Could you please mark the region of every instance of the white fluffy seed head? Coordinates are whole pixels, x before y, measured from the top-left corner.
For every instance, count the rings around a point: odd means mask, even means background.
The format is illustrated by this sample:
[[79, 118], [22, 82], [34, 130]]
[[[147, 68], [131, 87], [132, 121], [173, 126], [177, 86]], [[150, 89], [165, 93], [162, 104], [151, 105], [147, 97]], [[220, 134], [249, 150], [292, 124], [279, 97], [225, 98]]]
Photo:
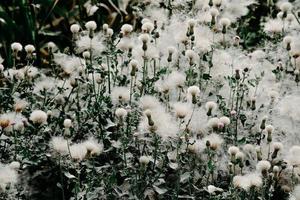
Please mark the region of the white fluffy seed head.
[[69, 128], [72, 127], [72, 120], [70, 119], [65, 119], [63, 123], [63, 124], [65, 128]]
[[122, 24], [121, 31], [124, 35], [126, 35], [132, 32], [133, 30], [133, 29], [132, 25], [128, 24], [124, 24], [123, 26]]
[[283, 43], [286, 45], [291, 43], [292, 41], [292, 37], [290, 36], [285, 36], [283, 40]]
[[154, 26], [152, 22], [145, 22], [142, 26], [142, 30], [145, 32], [150, 33], [154, 28]]
[[55, 43], [51, 42], [47, 42], [49, 43], [47, 45], [48, 49], [52, 49], [56, 47]]
[[222, 2], [222, 0], [213, 0], [213, 5], [218, 6], [220, 6]]
[[14, 161], [10, 163], [9, 166], [10, 168], [16, 170], [20, 169], [20, 165], [21, 166], [19, 162], [15, 161]]
[[47, 115], [44, 111], [40, 110], [34, 110], [30, 115], [30, 119], [33, 123], [38, 124], [43, 124], [47, 122]]
[[187, 91], [188, 93], [189, 94], [193, 96], [196, 96], [200, 94], [200, 90], [198, 86], [190, 86]]
[[194, 19], [190, 19], [188, 20], [188, 24], [190, 27], [194, 27], [196, 24], [196, 20]]
[[103, 24], [102, 29], [105, 31], [107, 31], [109, 27], [109, 25], [107, 24]]
[[259, 161], [256, 166], [256, 169], [260, 172], [266, 171], [270, 169], [271, 167], [271, 166], [270, 162], [266, 160], [261, 160], [263, 161]]
[[123, 108], [117, 108], [115, 112], [115, 115], [119, 118], [123, 118], [127, 115], [127, 111]]
[[274, 150], [279, 151], [283, 149], [283, 144], [280, 142], [274, 142], [272, 145]]
[[205, 108], [208, 110], [215, 110], [217, 108], [217, 104], [215, 102], [211, 101], [210, 101], [205, 104]]
[[171, 46], [169, 46], [168, 49], [167, 49], [169, 54], [171, 54], [175, 53], [176, 49], [175, 47]]
[[114, 33], [113, 29], [109, 28], [108, 27], [107, 33], [108, 37], [112, 37]]
[[82, 54], [83, 58], [88, 59], [90, 58], [90, 52], [88, 51], [84, 51]]
[[272, 134], [274, 130], [274, 127], [272, 125], [268, 125], [265, 127], [265, 131], [266, 130], [268, 134]]
[[62, 137], [52, 137], [49, 144], [53, 150], [57, 152], [57, 153], [64, 154], [68, 153], [68, 144], [67, 140], [66, 140]]
[[219, 12], [217, 8], [214, 7], [210, 9], [210, 13], [212, 17], [215, 17], [219, 15]]
[[144, 33], [140, 35], [139, 38], [143, 43], [145, 43], [149, 42], [150, 38], [149, 34], [145, 33]]
[[192, 50], [188, 49], [190, 50], [186, 50], [185, 55], [190, 59], [194, 59], [196, 55], [196, 53]]
[[273, 172], [276, 173], [280, 171], [280, 168], [278, 166], [274, 166], [273, 168]]
[[228, 148], [228, 152], [231, 156], [235, 155], [240, 151], [238, 147], [234, 146], [232, 146]]
[[144, 111], [144, 113], [147, 117], [151, 117], [152, 113], [150, 109], [148, 109]]
[[99, 144], [94, 138], [89, 138], [87, 141], [83, 142], [83, 143], [87, 150], [90, 154], [91, 155], [98, 155], [102, 153], [103, 151], [103, 144]]
[[81, 27], [77, 24], [72, 24], [70, 27], [70, 31], [74, 34], [79, 32], [80, 28]]
[[221, 123], [222, 123], [226, 126], [230, 124], [230, 122], [231, 122], [229, 118], [225, 116], [224, 116], [219, 119]]
[[21, 44], [17, 42], [15, 42], [11, 44], [11, 48], [13, 51], [17, 51], [17, 52], [22, 50], [22, 48], [23, 48]]
[[222, 27], [226, 27], [230, 26], [231, 22], [231, 20], [227, 18], [221, 18], [220, 20], [220, 24]]
[[219, 122], [219, 119], [217, 117], [213, 117], [212, 119], [211, 117], [207, 123], [208, 127], [213, 128], [218, 128], [220, 120]]
[[27, 53], [33, 53], [35, 51], [35, 47], [33, 45], [29, 44], [24, 47], [26, 48], [24, 48]]
[[86, 29], [94, 31], [95, 29], [96, 31], [97, 25], [95, 21], [90, 21], [85, 24]]
[[131, 67], [136, 68], [138, 67], [138, 61], [133, 59], [132, 59], [129, 64]]
[[239, 151], [238, 153], [237, 151], [236, 157], [237, 159], [242, 160], [243, 160], [245, 156], [243, 152]]
[[139, 159], [139, 163], [143, 165], [147, 165], [151, 160], [151, 157], [149, 156], [141, 156]]
[[263, 184], [263, 183], [262, 179], [260, 175], [256, 173], [254, 173], [250, 174], [246, 175], [246, 176], [248, 179], [250, 183], [251, 188], [252, 187], [256, 187], [258, 188], [262, 186]]
[[288, 15], [287, 13], [287, 19], [286, 17], [287, 21], [291, 22], [294, 21], [295, 18], [293, 14], [289, 13]]
[[283, 12], [287, 12], [291, 10], [292, 8], [292, 4], [288, 2], [284, 2], [280, 4], [280, 10]]

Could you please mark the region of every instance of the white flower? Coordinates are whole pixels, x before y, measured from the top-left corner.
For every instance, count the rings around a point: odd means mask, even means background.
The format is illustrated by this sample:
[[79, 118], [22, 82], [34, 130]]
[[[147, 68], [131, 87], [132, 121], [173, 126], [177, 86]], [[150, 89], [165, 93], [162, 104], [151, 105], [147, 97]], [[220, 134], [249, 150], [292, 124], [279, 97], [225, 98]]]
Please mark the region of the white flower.
[[48, 49], [52, 49], [52, 50], [56, 47], [55, 43], [51, 42], [48, 42], [47, 45]]
[[238, 153], [237, 151], [236, 158], [236, 159], [243, 160], [245, 156], [243, 152], [239, 151]]
[[228, 148], [228, 153], [231, 155], [235, 155], [240, 151], [238, 147], [234, 146], [232, 146]]
[[66, 140], [62, 137], [52, 137], [49, 143], [50, 147], [55, 151], [58, 153], [63, 154], [67, 154], [68, 152], [68, 145], [67, 140]]
[[196, 20], [194, 19], [190, 19], [188, 20], [188, 24], [190, 27], [194, 27], [196, 24]]
[[238, 176], [234, 176], [233, 181], [233, 183], [234, 187], [244, 189], [242, 190], [248, 191], [250, 187], [250, 182], [245, 176], [237, 175]]
[[114, 32], [113, 29], [109, 28], [107, 31], [107, 34], [110, 38], [112, 36]]
[[268, 125], [265, 127], [265, 131], [266, 130], [268, 134], [272, 134], [274, 130], [274, 127], [272, 125]]
[[287, 2], [284, 2], [280, 4], [280, 10], [283, 12], [287, 12], [291, 10], [292, 8], [293, 7], [291, 3]]
[[226, 27], [226, 28], [230, 26], [231, 22], [231, 20], [227, 18], [221, 18], [220, 20], [220, 24], [222, 27]]
[[33, 45], [29, 44], [25, 46], [25, 50], [27, 53], [31, 53], [35, 51], [35, 47]]
[[174, 54], [176, 50], [176, 48], [172, 46], [169, 46], [167, 49], [169, 54]]
[[173, 84], [175, 84], [173, 85], [177, 88], [182, 88], [184, 85], [186, 78], [185, 74], [181, 73], [177, 71], [172, 71], [172, 72], [168, 77], [169, 82]]
[[293, 38], [294, 37], [287, 35], [289, 36], [285, 36], [283, 39], [283, 42], [285, 45], [286, 46], [292, 42]]
[[213, 5], [218, 6], [220, 6], [222, 2], [222, 0], [213, 0]]
[[154, 27], [153, 23], [149, 22], [145, 22], [142, 26], [142, 30], [147, 33], [150, 33], [154, 28]]
[[219, 14], [219, 13], [218, 9], [217, 9], [213, 7], [213, 8], [210, 9], [210, 13], [212, 17], [218, 16]]
[[86, 29], [94, 31], [97, 27], [97, 25], [95, 21], [88, 21], [85, 25]]
[[148, 156], [141, 156], [139, 159], [140, 164], [145, 165], [147, 165], [152, 159], [152, 157]]
[[175, 102], [173, 106], [176, 117], [181, 118], [181, 119], [186, 117], [191, 111], [191, 107], [190, 104], [179, 102]]
[[115, 112], [115, 115], [119, 118], [124, 119], [125, 118], [127, 114], [127, 110], [126, 110], [123, 108], [117, 108]]
[[230, 124], [230, 119], [228, 117], [224, 116], [222, 117], [218, 120], [226, 126]]
[[21, 166], [19, 162], [18, 161], [15, 161], [11, 162], [8, 166], [12, 169], [16, 170], [20, 169], [20, 165]]
[[73, 33], [78, 33], [80, 29], [80, 26], [77, 24], [72, 24], [70, 27], [70, 31]]
[[120, 103], [122, 103], [120, 104], [129, 102], [130, 98], [130, 92], [129, 88], [125, 87], [116, 87], [112, 89], [111, 94], [112, 103], [115, 105]]
[[0, 164], [0, 189], [3, 191], [5, 191], [7, 186], [10, 184], [10, 186], [14, 186], [17, 183], [18, 179], [18, 175], [15, 169], [13, 169], [8, 166], [7, 166]]
[[121, 31], [124, 35], [126, 35], [132, 32], [133, 30], [133, 29], [132, 25], [128, 24], [124, 24], [123, 26], [122, 24]]
[[250, 186], [259, 188], [260, 187], [261, 187], [263, 183], [262, 179], [260, 175], [256, 173], [251, 173], [245, 176], [248, 178], [248, 179], [250, 183]]
[[213, 117], [212, 119], [211, 117], [207, 123], [207, 126], [211, 128], [217, 128], [219, 124], [220, 120], [216, 117]]
[[11, 44], [11, 48], [12, 50], [17, 52], [22, 50], [22, 48], [23, 48], [21, 44], [17, 42], [15, 42]]
[[34, 123], [39, 124], [43, 124], [47, 122], [47, 115], [44, 111], [40, 110], [35, 110], [30, 114], [30, 118], [29, 119]]
[[214, 150], [216, 150], [220, 148], [224, 140], [219, 135], [215, 134], [211, 134], [203, 138], [203, 140], [205, 143], [205, 145], [208, 141], [210, 144], [210, 148]]
[[206, 110], [210, 110], [213, 111], [217, 108], [217, 104], [215, 102], [211, 101], [210, 101], [206, 103], [205, 106]]
[[198, 86], [190, 86], [187, 91], [188, 93], [189, 94], [193, 96], [198, 96], [200, 94], [200, 90]]
[[273, 144], [272, 142], [273, 149], [277, 151], [279, 151], [283, 149], [283, 144], [280, 142], [274, 142]]
[[186, 57], [192, 60], [194, 60], [196, 56], [196, 55], [195, 51], [189, 49], [189, 51], [188, 49], [185, 53]]
[[69, 128], [72, 127], [72, 120], [70, 119], [65, 119], [63, 123], [63, 124], [65, 128]]
[[80, 161], [84, 159], [86, 157], [87, 153], [87, 149], [85, 144], [83, 143], [77, 143], [79, 144], [74, 144], [70, 146], [70, 153], [72, 158], [78, 161]]
[[264, 31], [267, 33], [273, 34], [280, 33], [282, 32], [283, 24], [281, 19], [273, 19], [269, 20], [266, 24], [265, 22]]
[[105, 23], [105, 24], [102, 25], [102, 29], [105, 31], [107, 31], [109, 27], [109, 25]]
[[91, 56], [89, 51], [84, 51], [82, 54], [83, 58], [87, 59], [91, 58], [89, 57]]
[[88, 140], [83, 143], [83, 146], [84, 144], [88, 152], [90, 152], [91, 155], [98, 155], [102, 153], [103, 151], [103, 144], [98, 143], [94, 138], [89, 138]]
[[145, 33], [144, 33], [140, 35], [139, 38], [143, 43], [145, 43], [149, 42], [150, 38], [149, 34]]
[[271, 167], [271, 166], [270, 162], [266, 160], [261, 160], [263, 161], [259, 161], [256, 166], [256, 169], [260, 172], [268, 171]]

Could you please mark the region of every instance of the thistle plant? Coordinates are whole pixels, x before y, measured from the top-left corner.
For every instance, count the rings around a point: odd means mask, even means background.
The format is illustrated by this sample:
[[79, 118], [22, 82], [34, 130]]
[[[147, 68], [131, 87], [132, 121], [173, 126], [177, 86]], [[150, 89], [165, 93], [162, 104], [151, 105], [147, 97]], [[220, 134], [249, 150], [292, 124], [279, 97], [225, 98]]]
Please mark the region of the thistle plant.
[[[80, 10], [80, 17], [70, 19], [69, 38], [69, 48], [62, 50], [60, 43], [45, 41], [45, 49], [36, 43], [14, 42], [10, 45], [12, 57], [0, 57], [0, 165], [0, 198], [7, 199], [208, 199], [264, 200], [279, 199], [299, 199], [300, 140], [298, 134], [300, 113], [297, 107], [299, 100], [299, 19], [296, 12], [300, 7], [298, 2], [273, 1], [263, 2], [248, 0], [224, 1], [220, 0], [198, 1], [170, 1], [119, 1], [117, 6], [112, 0], [109, 7], [97, 1], [84, 1], [84, 6], [75, 4]], [[249, 16], [257, 7], [266, 9], [266, 17], [260, 21], [260, 33], [249, 32], [253, 17]], [[113, 26], [115, 18], [111, 14], [104, 18], [98, 18], [96, 14], [99, 8], [114, 10], [121, 19], [119, 26]], [[248, 46], [251, 34], [263, 36], [252, 49]], [[42, 63], [38, 62], [41, 51], [46, 55]], [[82, 20], [84, 10], [90, 21]]]

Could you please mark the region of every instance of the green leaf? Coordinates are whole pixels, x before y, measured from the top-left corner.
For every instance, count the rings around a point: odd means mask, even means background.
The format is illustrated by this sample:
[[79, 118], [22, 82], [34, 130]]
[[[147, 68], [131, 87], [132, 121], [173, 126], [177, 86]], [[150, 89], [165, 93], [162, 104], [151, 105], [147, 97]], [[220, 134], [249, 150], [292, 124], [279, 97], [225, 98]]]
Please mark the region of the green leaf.
[[65, 172], [64, 175], [69, 179], [75, 179], [77, 177], [73, 175], [68, 172]]

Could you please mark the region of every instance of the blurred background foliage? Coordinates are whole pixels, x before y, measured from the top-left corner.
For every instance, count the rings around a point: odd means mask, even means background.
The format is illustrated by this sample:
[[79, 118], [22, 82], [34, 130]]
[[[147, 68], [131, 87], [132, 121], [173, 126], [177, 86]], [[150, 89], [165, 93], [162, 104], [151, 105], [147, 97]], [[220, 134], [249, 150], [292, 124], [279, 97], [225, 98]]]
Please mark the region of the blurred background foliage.
[[118, 0], [96, 0], [91, 1], [91, 5], [97, 5], [98, 9], [92, 16], [88, 16], [85, 5], [86, 0], [0, 0], [0, 54], [3, 59], [5, 59], [4, 64], [10, 66], [11, 54], [10, 45], [14, 42], [19, 42], [24, 45], [29, 44], [33, 44], [40, 51], [37, 51], [37, 64], [41, 64], [43, 58], [47, 53], [45, 50], [46, 44], [50, 41], [54, 42], [61, 50], [71, 45], [71, 33], [69, 29], [70, 25], [74, 23], [78, 23], [84, 28], [84, 22], [91, 20], [95, 20], [100, 25], [104, 23], [107, 23], [116, 30], [123, 22], [130, 20], [130, 14], [120, 10]]
[[[54, 42], [61, 50], [71, 46], [71, 33], [69, 29], [70, 25], [74, 23], [78, 23], [83, 27], [85, 22], [89, 20], [94, 20], [98, 23], [99, 27], [104, 23], [108, 23], [114, 30], [118, 30], [123, 23], [134, 23], [138, 21], [134, 16], [134, 11], [137, 0], [89, 0], [90, 5], [95, 5], [99, 8], [92, 15], [88, 16], [86, 5], [87, 0], [0, 0], [0, 54], [4, 61], [4, 66], [11, 66], [10, 61], [11, 55], [10, 44], [14, 42], [19, 42], [24, 45], [29, 44], [33, 44], [38, 49], [36, 65], [43, 65], [43, 58], [48, 55], [45, 49], [46, 45], [49, 41]], [[258, 0], [256, 4], [251, 6], [249, 14], [239, 21], [238, 28], [238, 33], [242, 40], [244, 48], [251, 50], [251, 48], [260, 44], [266, 36], [264, 34], [259, 23], [267, 16], [272, 15], [276, 18], [276, 0], [270, 5], [271, 0]]]

